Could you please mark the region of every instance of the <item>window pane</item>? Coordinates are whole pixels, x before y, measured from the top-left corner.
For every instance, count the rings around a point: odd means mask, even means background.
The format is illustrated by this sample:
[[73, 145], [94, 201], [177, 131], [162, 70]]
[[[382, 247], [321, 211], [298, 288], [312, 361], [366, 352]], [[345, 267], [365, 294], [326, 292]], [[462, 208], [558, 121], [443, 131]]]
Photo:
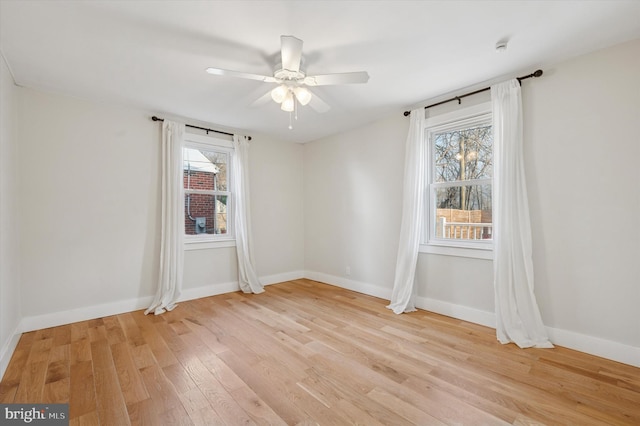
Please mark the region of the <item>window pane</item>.
[[187, 235], [204, 234], [212, 234], [219, 235], [228, 233], [227, 220], [227, 204], [229, 197], [226, 195], [192, 194], [185, 194], [185, 232]]
[[491, 194], [491, 185], [472, 185], [441, 188], [435, 189], [436, 207], [435, 234], [436, 238], [474, 240], [484, 239], [485, 240], [492, 239], [492, 217]]
[[483, 125], [431, 134], [434, 153], [434, 164], [435, 182], [449, 182], [488, 178], [492, 178], [492, 132], [491, 125]]
[[191, 148], [184, 148], [183, 152], [184, 184], [184, 188], [191, 189], [214, 190], [227, 191], [227, 168], [229, 155], [225, 152], [221, 152], [202, 150]]

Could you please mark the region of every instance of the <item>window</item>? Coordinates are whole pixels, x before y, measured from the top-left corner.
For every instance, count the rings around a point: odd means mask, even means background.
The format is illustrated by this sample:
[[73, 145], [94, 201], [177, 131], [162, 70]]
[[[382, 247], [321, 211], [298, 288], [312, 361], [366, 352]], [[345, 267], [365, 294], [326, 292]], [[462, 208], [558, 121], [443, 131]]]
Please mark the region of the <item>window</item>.
[[183, 175], [186, 243], [219, 241], [233, 239], [233, 228], [231, 206], [232, 194], [230, 188], [232, 148], [230, 142], [209, 137], [187, 134], [185, 140], [183, 151]]
[[[490, 104], [484, 104], [452, 113], [432, 118], [426, 120], [425, 138], [427, 157], [426, 213], [425, 242], [427, 246], [491, 250], [492, 246], [492, 208], [493, 140]], [[460, 252], [448, 252], [425, 250], [445, 254], [460, 254]], [[485, 257], [487, 256], [465, 253], [473, 257]]]

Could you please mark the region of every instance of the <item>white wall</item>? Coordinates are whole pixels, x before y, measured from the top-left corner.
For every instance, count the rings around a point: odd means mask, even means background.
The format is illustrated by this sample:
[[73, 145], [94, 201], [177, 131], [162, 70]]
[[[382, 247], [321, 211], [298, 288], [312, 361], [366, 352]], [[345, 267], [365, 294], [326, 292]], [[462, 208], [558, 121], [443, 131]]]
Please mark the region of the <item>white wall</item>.
[[[309, 277], [341, 285], [359, 291], [385, 297], [390, 290], [393, 278], [398, 239], [401, 199], [399, 190], [402, 186], [404, 157], [404, 147], [409, 121], [399, 113], [394, 116], [353, 131], [306, 144], [304, 155], [305, 267]], [[350, 267], [350, 275], [345, 271]]]
[[16, 332], [21, 319], [20, 273], [18, 266], [18, 252], [19, 234], [16, 222], [17, 169], [16, 165], [17, 155], [16, 151], [17, 145], [16, 113], [17, 109], [16, 88], [2, 55], [0, 53], [0, 376], [2, 375], [18, 340]]
[[[20, 254], [22, 275], [24, 328], [30, 329], [91, 316], [107, 315], [146, 306], [155, 291], [158, 266], [160, 222], [159, 166], [160, 162], [160, 124], [151, 121], [149, 112], [75, 99], [28, 89], [19, 89], [20, 98], [19, 205], [19, 221], [24, 229]], [[253, 223], [258, 274], [269, 283], [274, 280], [301, 277], [303, 269], [302, 210], [301, 202], [302, 148], [297, 145], [278, 143], [255, 135], [251, 147]], [[238, 289], [235, 248], [188, 250], [185, 255], [184, 298], [198, 297]], [[275, 218], [290, 227], [284, 232], [271, 221]]]
[[[640, 366], [640, 240], [640, 189], [637, 164], [640, 157], [640, 140], [637, 129], [640, 116], [640, 39], [547, 67], [543, 77], [523, 84], [526, 163], [534, 242], [536, 293], [544, 321], [554, 341], [560, 344]], [[305, 263], [312, 277], [387, 298], [391, 291], [398, 240], [404, 143], [409, 123], [399, 115], [353, 131], [305, 145]], [[494, 320], [492, 261], [420, 254], [417, 273], [419, 306], [488, 325]], [[345, 264], [352, 264], [352, 277], [345, 274]], [[353, 265], [367, 267], [367, 271], [354, 270]]]
[[298, 278], [304, 276], [304, 248], [303, 171], [303, 146], [275, 140], [259, 135], [253, 135], [251, 141], [249, 178], [251, 187], [251, 204], [256, 267], [262, 277], [271, 277], [268, 282], [279, 282], [287, 279], [282, 273], [289, 273]]
[[638, 222], [640, 215], [640, 139], [638, 128], [640, 119], [640, 39], [572, 60], [547, 69], [544, 77], [533, 82], [524, 95], [526, 152], [534, 242], [534, 257], [538, 296], [543, 317], [548, 325], [640, 348], [640, 229]]
[[83, 308], [152, 295], [158, 267], [159, 192], [159, 125], [149, 120], [149, 115], [143, 112], [87, 102], [28, 89], [21, 89], [20, 93], [19, 206], [19, 221], [22, 226], [21, 268], [22, 272], [23, 312], [26, 317]]

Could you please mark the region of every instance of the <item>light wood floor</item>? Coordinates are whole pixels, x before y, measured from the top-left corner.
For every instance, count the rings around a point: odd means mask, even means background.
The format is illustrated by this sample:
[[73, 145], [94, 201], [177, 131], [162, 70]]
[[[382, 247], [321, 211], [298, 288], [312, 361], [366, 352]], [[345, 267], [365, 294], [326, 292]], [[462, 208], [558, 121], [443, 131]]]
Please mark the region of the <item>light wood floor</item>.
[[177, 309], [161, 316], [146, 316], [140, 311], [23, 334], [0, 386], [0, 402], [70, 403], [70, 425], [189, 424], [300, 424], [427, 425], [450, 424], [474, 425], [523, 424], [611, 425], [640, 424], [640, 369], [562, 348], [523, 350], [496, 342], [494, 330], [423, 311], [398, 316], [385, 308], [387, 301], [307, 280], [301, 280], [274, 285], [261, 295], [228, 294], [181, 303]]

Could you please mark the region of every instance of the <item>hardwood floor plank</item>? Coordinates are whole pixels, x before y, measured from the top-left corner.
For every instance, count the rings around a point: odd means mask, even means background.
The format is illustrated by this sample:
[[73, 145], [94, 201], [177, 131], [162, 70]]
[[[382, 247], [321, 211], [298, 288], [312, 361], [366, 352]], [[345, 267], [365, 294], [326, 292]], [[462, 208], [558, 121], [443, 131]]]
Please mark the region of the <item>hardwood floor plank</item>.
[[96, 411], [97, 408], [95, 390], [95, 386], [93, 372], [93, 364], [91, 360], [79, 361], [70, 365], [70, 380], [69, 413], [70, 419], [75, 419]]
[[188, 413], [200, 412], [198, 411], [211, 406], [208, 400], [200, 390], [199, 388], [195, 387], [183, 393], [179, 393], [178, 396], [182, 404]]
[[279, 417], [283, 419], [289, 425], [300, 423], [309, 417], [296, 402], [304, 397], [290, 389], [281, 387], [276, 391], [273, 383], [271, 383], [264, 378], [257, 369], [252, 366], [247, 364], [243, 358], [236, 356], [233, 352], [229, 350], [218, 355], [247, 385], [251, 389], [275, 411]]
[[245, 386], [232, 390], [230, 393], [234, 399], [244, 410], [256, 424], [279, 425], [286, 425], [286, 422], [275, 413], [272, 408], [267, 405], [264, 401], [255, 394], [248, 386], [244, 385]]
[[172, 364], [172, 365], [162, 368], [162, 370], [166, 378], [171, 382], [175, 389], [178, 395], [189, 392], [191, 390], [198, 387], [188, 374], [186, 374], [186, 371], [183, 365], [179, 364]]
[[56, 381], [49, 382], [44, 385], [42, 396], [40, 402], [47, 404], [63, 404], [69, 402], [70, 386], [70, 376]]
[[49, 354], [53, 346], [53, 338], [47, 336], [49, 335], [41, 334], [39, 330], [36, 334], [36, 337], [31, 347], [28, 358], [26, 362], [27, 365], [36, 363], [41, 362], [48, 362]]
[[53, 337], [53, 346], [56, 347], [71, 344], [71, 325], [61, 325], [63, 326], [55, 327]]
[[157, 364], [140, 370], [141, 375], [150, 398], [149, 398], [154, 404], [154, 410], [159, 413], [161, 413], [181, 405], [180, 400], [174, 387], [164, 374], [163, 370]]
[[71, 342], [70, 349], [70, 357], [72, 365], [78, 362], [91, 361], [91, 343], [88, 336], [88, 328], [87, 330], [87, 337], [76, 340]]
[[262, 295], [232, 293], [183, 302], [175, 310], [156, 317], [138, 311], [25, 333], [21, 336], [0, 386], [0, 402], [70, 403], [70, 425], [233, 425], [241, 424], [296, 425], [435, 425], [640, 425], [640, 369], [560, 347], [553, 349], [524, 349], [498, 343], [493, 329], [424, 311], [397, 315], [386, 308], [387, 301], [309, 280], [301, 279], [270, 286]]
[[419, 409], [415, 406], [408, 403], [381, 389], [376, 387], [366, 394], [368, 397], [382, 406], [395, 412], [413, 424], [445, 425], [445, 423]]
[[8, 366], [4, 376], [0, 384], [0, 403], [13, 403], [30, 351], [29, 342], [23, 337], [19, 341]]
[[14, 403], [31, 403], [42, 400], [43, 389], [45, 384], [46, 373], [48, 364], [47, 361], [39, 361], [37, 362], [28, 362], [23, 371], [17, 391], [14, 398]]
[[70, 419], [70, 426], [100, 426], [99, 418], [98, 417], [97, 412], [94, 411], [75, 418]]
[[111, 316], [103, 318], [107, 339], [110, 345], [113, 345], [117, 343], [125, 342], [126, 338], [123, 330], [117, 316]]
[[197, 357], [194, 357], [189, 360], [184, 367], [198, 388], [214, 409], [218, 416], [226, 422], [234, 422], [252, 424], [251, 420], [225, 388], [211, 373]]
[[220, 340], [218, 336], [207, 327], [198, 321], [191, 318], [186, 318], [183, 323], [199, 338], [199, 340], [207, 346], [208, 350], [216, 354], [228, 350], [228, 347], [223, 344]]
[[136, 402], [128, 405], [127, 410], [130, 422], [132, 426], [154, 426], [163, 424], [162, 417], [158, 411], [156, 402], [151, 399], [147, 399], [142, 401]]
[[130, 313], [126, 313], [117, 316], [118, 322], [119, 322], [126, 340], [130, 345], [135, 346], [133, 347], [142, 345], [146, 343], [144, 339], [138, 326], [133, 317]]
[[78, 322], [70, 324], [71, 332], [71, 341], [72, 343], [80, 340], [89, 338], [88, 331], [88, 321], [81, 321], [83, 322]]
[[139, 315], [134, 315], [134, 319], [138, 326], [145, 342], [151, 350], [156, 361], [160, 367], [165, 367], [172, 364], [178, 363], [178, 361], [174, 354], [160, 335], [153, 324], [156, 322], [162, 322], [162, 319], [158, 319], [153, 315], [146, 315], [148, 316], [137, 314]]
[[189, 417], [195, 426], [227, 426], [225, 422], [218, 416], [210, 405], [195, 412], [188, 412]]
[[[126, 425], [130, 424], [123, 394], [121, 392], [116, 370], [111, 353], [108, 342], [106, 338], [95, 341], [91, 343], [91, 350], [93, 366], [93, 374], [95, 385], [95, 389], [97, 412], [101, 423], [109, 425]], [[102, 324], [99, 328], [105, 328]]]
[[166, 411], [163, 413], [160, 420], [160, 424], [170, 426], [193, 426], [194, 424], [190, 417], [188, 413], [182, 405], [181, 405]]
[[150, 398], [141, 376], [135, 364], [131, 354], [131, 346], [127, 343], [123, 341], [111, 345], [110, 348], [121, 391], [126, 405], [141, 401]]
[[[140, 369], [156, 365], [157, 362], [150, 347], [146, 344], [142, 344], [144, 345], [136, 346], [131, 348], [131, 355], [136, 367]], [[170, 364], [168, 365], [173, 365], [178, 363]]]
[[347, 374], [346, 376], [343, 369], [337, 370], [331, 366], [331, 362], [323, 365], [320, 361], [310, 369], [309, 376], [313, 378], [313, 389], [317, 390], [321, 389], [322, 395], [331, 401], [331, 409], [335, 410], [341, 400], [349, 401], [353, 405], [359, 410], [364, 411], [369, 416], [384, 424], [397, 425], [411, 424], [410, 422], [398, 414], [372, 401], [366, 394], [372, 390], [373, 386], [363, 387], [353, 383], [351, 379], [354, 376]]

